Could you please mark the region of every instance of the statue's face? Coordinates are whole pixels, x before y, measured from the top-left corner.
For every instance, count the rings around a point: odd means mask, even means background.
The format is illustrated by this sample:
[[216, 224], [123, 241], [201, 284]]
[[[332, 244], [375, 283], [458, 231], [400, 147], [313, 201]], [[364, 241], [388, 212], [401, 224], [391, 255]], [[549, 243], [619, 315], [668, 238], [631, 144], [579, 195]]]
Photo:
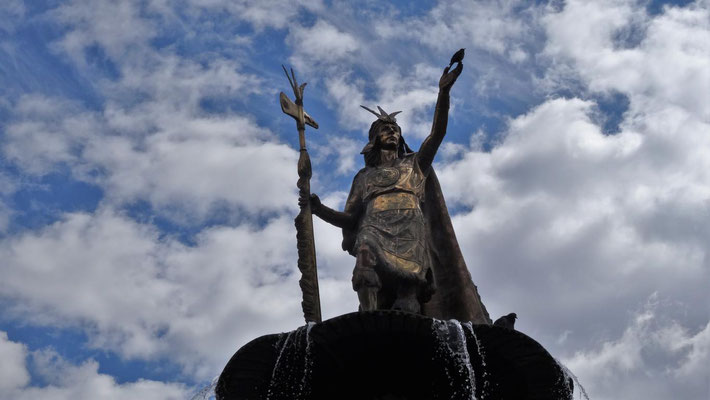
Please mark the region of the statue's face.
[[382, 148], [392, 150], [396, 150], [399, 144], [401, 137], [401, 132], [399, 127], [395, 124], [388, 123], [381, 126], [378, 135], [378, 139], [380, 144]]

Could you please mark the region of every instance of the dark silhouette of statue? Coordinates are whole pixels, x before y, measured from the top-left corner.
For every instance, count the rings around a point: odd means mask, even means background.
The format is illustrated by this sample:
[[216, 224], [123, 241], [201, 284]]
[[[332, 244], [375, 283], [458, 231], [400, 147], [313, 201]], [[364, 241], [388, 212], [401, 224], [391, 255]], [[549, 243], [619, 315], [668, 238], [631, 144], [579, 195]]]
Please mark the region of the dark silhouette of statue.
[[491, 320], [472, 281], [458, 245], [432, 163], [446, 132], [448, 117], [450, 90], [462, 71], [463, 63], [458, 59], [458, 65], [453, 69], [446, 67], [439, 81], [439, 93], [430, 134], [422, 143], [419, 151], [413, 152], [406, 143], [395, 117], [399, 112], [388, 113], [378, 106], [379, 113], [362, 106], [377, 117], [370, 127], [368, 143], [362, 151], [366, 166], [355, 176], [343, 213], [322, 205], [317, 195], [310, 195], [311, 211], [323, 220], [343, 229], [343, 249], [356, 257], [352, 285], [358, 296], [361, 310], [394, 309], [440, 318], [490, 324]]

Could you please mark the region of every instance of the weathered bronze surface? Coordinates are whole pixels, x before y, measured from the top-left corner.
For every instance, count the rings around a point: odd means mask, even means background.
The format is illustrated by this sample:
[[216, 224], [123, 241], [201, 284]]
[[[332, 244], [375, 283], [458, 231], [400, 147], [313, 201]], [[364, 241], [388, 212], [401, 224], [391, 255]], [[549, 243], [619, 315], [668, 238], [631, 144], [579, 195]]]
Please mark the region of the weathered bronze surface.
[[449, 92], [462, 71], [463, 49], [452, 58], [452, 64], [445, 68], [439, 82], [439, 91], [431, 132], [417, 152], [413, 152], [405, 142], [395, 116], [398, 112], [388, 113], [378, 106], [378, 112], [362, 106], [377, 117], [369, 131], [369, 142], [362, 151], [366, 165], [355, 177], [343, 213], [321, 205], [319, 198], [313, 194], [308, 202], [302, 196], [301, 203], [311, 205], [312, 212], [324, 220], [343, 229], [343, 248], [356, 258], [352, 282], [360, 302], [360, 310], [394, 309], [446, 319], [451, 318], [490, 325], [489, 316], [472, 281], [457, 242], [439, 185], [431, 165], [446, 133], [449, 104]]
[[[301, 202], [299, 215], [294, 219], [297, 232], [298, 267], [302, 275], [299, 283], [303, 294], [302, 307], [306, 322], [322, 322], [319, 293], [315, 247], [313, 231], [311, 204]], [[319, 125], [303, 110], [303, 95], [306, 83], [298, 85], [295, 75], [292, 69], [290, 77], [284, 66], [284, 71], [293, 90], [296, 99], [295, 104], [281, 91], [280, 96], [280, 102], [283, 112], [295, 119], [299, 135], [300, 153], [298, 163], [298, 172], [299, 178], [297, 184], [300, 198], [308, 198], [310, 194], [310, 180], [312, 173], [310, 158], [306, 148], [305, 129], [306, 124], [317, 129]]]

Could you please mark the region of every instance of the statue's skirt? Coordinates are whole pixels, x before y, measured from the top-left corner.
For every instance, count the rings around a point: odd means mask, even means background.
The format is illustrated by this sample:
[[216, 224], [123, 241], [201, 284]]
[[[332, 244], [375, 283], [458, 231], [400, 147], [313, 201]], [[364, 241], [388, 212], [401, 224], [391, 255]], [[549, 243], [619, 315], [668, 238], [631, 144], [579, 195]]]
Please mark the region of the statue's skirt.
[[288, 333], [263, 336], [252, 341], [237, 351], [225, 367], [218, 381], [216, 392], [219, 400], [346, 399], [473, 399], [487, 400], [500, 399], [571, 399], [572, 385], [557, 363], [541, 345], [521, 332], [489, 325], [462, 325], [455, 322], [444, 322], [413, 314], [391, 311], [374, 311], [348, 314]]

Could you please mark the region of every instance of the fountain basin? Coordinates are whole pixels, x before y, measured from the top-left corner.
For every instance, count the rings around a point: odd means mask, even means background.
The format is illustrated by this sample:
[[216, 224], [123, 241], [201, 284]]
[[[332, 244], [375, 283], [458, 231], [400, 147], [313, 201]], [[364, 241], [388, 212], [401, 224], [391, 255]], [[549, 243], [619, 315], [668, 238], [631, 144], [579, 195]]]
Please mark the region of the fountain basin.
[[523, 333], [490, 325], [461, 324], [456, 321], [441, 321], [419, 315], [392, 311], [375, 311], [346, 314], [317, 324], [305, 326], [288, 333], [262, 336], [250, 342], [237, 351], [225, 367], [217, 383], [216, 392], [217, 400], [348, 399], [519, 399], [571, 399], [572, 385], [555, 360], [540, 344]]

